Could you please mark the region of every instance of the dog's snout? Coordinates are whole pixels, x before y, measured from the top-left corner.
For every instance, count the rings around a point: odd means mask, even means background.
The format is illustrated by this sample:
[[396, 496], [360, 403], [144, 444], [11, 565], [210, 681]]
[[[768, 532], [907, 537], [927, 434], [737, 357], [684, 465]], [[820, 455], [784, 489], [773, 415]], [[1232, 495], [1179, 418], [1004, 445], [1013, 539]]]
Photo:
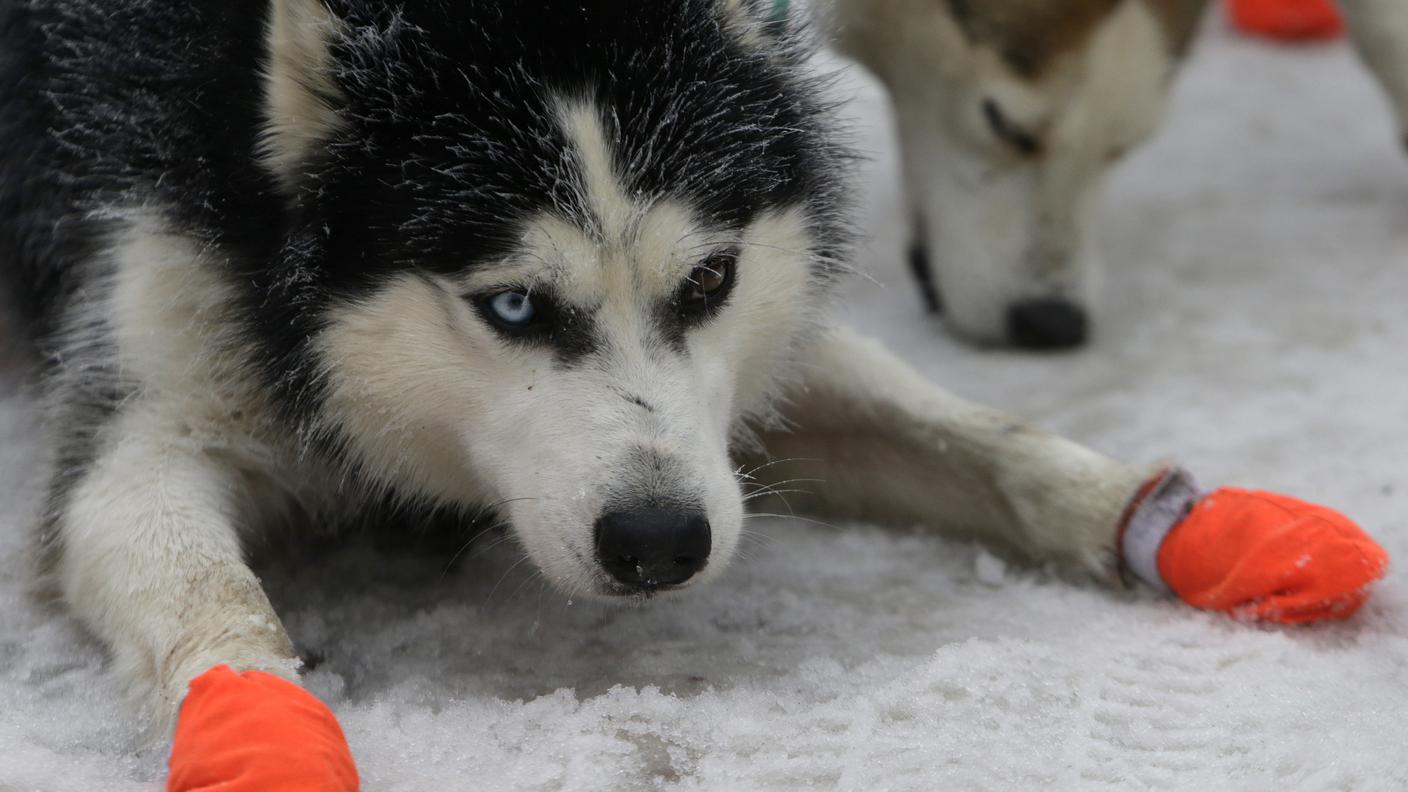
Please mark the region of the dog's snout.
[[597, 551], [600, 563], [619, 582], [638, 592], [682, 584], [706, 566], [711, 548], [711, 529], [706, 516], [702, 512], [649, 508], [607, 513], [598, 519], [595, 526]]

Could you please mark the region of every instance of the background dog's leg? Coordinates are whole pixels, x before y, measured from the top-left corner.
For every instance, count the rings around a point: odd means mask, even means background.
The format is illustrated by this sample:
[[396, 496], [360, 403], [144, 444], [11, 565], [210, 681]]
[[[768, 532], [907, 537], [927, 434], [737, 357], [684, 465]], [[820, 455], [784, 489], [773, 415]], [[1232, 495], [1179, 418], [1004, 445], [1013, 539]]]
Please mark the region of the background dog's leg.
[[1341, 4], [1346, 14], [1352, 36], [1363, 59], [1378, 78], [1386, 91], [1396, 111], [1404, 138], [1404, 145], [1408, 147], [1408, 3], [1403, 0], [1343, 0]]
[[761, 482], [811, 478], [823, 481], [807, 487], [814, 495], [791, 498], [792, 506], [825, 515], [905, 525], [919, 524], [1008, 543], [1034, 559], [1070, 560], [1098, 574], [1114, 573], [1116, 533], [1122, 513], [1151, 472], [1119, 463], [1062, 438], [1031, 428], [1010, 416], [966, 402], [938, 388], [878, 344], [841, 329], [818, 343], [808, 359], [803, 381], [790, 392], [783, 411], [794, 430], [765, 433], [764, 444], [771, 464], [755, 473]]
[[111, 442], [69, 492], [55, 518], [62, 547], [57, 570], [64, 595], [74, 610], [112, 650], [119, 669], [137, 682], [154, 685], [161, 724], [173, 720], [189, 681], [217, 663], [268, 671], [293, 679], [297, 666], [294, 651], [258, 580], [245, 563], [236, 529], [237, 491], [234, 477], [204, 451], [186, 428], [141, 405], [132, 405], [120, 420]]
[[938, 288], [925, 236], [925, 221], [917, 209], [912, 212], [913, 218], [910, 233], [910, 240], [907, 252], [909, 267], [920, 291], [921, 298], [927, 311], [932, 314], [942, 313], [943, 301]]

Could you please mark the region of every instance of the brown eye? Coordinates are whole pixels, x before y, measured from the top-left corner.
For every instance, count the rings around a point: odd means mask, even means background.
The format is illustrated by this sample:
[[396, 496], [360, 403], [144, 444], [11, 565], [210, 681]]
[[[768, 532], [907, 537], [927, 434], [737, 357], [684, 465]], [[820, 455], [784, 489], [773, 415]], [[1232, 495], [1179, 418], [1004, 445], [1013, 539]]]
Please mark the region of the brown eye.
[[697, 268], [692, 273], [690, 279], [695, 285], [695, 290], [699, 296], [704, 297], [716, 294], [727, 285], [730, 265], [726, 262], [713, 262]]
[[734, 251], [712, 254], [692, 270], [676, 301], [681, 314], [688, 316], [700, 316], [721, 306], [733, 286], [737, 256]]

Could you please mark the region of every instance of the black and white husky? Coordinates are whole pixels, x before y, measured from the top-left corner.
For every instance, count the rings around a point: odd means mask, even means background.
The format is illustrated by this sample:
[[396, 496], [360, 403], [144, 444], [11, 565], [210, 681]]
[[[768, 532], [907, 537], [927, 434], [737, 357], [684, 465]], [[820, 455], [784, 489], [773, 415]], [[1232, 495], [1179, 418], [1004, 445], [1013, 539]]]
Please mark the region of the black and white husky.
[[[1154, 133], [1168, 98], [1169, 86], [1195, 33], [1208, 0], [828, 0], [823, 4], [840, 50], [866, 66], [885, 84], [893, 102], [913, 226], [910, 259], [928, 305], [963, 337], [980, 343], [1042, 348], [1070, 347], [1085, 342], [1100, 269], [1094, 222], [1105, 177], [1111, 166]], [[1345, 0], [1343, 4], [1358, 51], [1386, 90], [1408, 136], [1408, 0]]]
[[573, 593], [640, 601], [719, 576], [739, 540], [746, 479], [824, 478], [809, 506], [824, 514], [974, 533], [1113, 578], [1120, 514], [1148, 474], [944, 393], [878, 346], [826, 323], [824, 306], [847, 258], [846, 155], [798, 36], [753, 0], [409, 0], [393, 4], [364, 0], [2, 0], [0, 21], [0, 268], [39, 350], [55, 461], [41, 533], [46, 569], [66, 603], [110, 647], [117, 667], [169, 718], [193, 677], [219, 662], [298, 677], [296, 652], [244, 557], [254, 537], [321, 526], [389, 501], [408, 514], [497, 510], [545, 577]]

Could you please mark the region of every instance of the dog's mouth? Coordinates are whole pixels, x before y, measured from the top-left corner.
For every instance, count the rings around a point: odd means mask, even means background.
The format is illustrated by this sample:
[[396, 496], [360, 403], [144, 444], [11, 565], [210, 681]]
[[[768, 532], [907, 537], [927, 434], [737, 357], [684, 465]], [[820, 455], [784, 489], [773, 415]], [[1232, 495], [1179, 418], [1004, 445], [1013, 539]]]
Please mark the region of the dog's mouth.
[[604, 583], [600, 597], [627, 605], [643, 605], [663, 597], [689, 589], [690, 585], [666, 585], [642, 589], [629, 587], [614, 583]]

